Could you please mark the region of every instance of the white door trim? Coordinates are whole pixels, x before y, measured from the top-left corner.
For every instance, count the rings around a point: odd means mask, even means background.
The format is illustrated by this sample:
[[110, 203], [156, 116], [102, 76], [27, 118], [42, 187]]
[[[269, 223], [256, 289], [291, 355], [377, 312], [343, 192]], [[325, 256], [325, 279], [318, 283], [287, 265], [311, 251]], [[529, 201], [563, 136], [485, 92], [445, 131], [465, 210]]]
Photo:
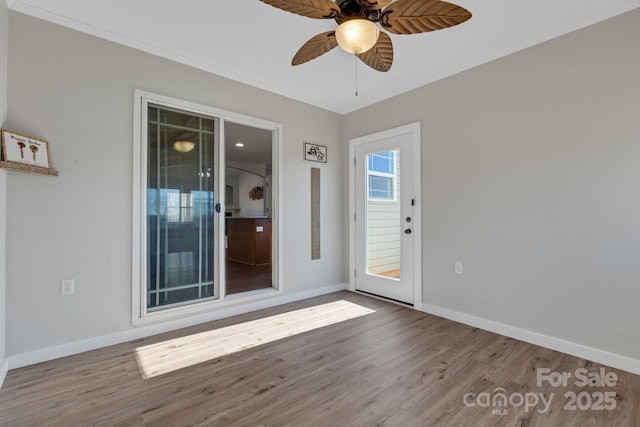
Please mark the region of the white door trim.
[[356, 211], [355, 186], [355, 151], [357, 146], [379, 140], [406, 134], [411, 134], [412, 145], [413, 179], [413, 197], [415, 201], [413, 230], [415, 238], [413, 239], [414, 259], [414, 309], [422, 310], [422, 256], [421, 207], [421, 164], [420, 143], [421, 139], [420, 128], [420, 122], [415, 122], [410, 124], [355, 138], [349, 140], [349, 215], [348, 219], [349, 241], [349, 290], [355, 291], [356, 241], [355, 215]]

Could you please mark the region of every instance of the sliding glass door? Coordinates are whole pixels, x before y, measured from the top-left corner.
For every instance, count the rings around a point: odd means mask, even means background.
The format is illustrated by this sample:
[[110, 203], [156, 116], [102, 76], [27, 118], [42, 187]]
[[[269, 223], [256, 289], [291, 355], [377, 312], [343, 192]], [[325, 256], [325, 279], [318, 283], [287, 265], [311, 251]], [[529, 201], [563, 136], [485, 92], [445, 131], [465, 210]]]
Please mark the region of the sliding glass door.
[[141, 91], [134, 92], [133, 208], [132, 317], [134, 324], [170, 319], [208, 311], [214, 308], [236, 303], [233, 299], [250, 300], [280, 289], [279, 240], [279, 177], [282, 136], [281, 125], [271, 122], [173, 98]]

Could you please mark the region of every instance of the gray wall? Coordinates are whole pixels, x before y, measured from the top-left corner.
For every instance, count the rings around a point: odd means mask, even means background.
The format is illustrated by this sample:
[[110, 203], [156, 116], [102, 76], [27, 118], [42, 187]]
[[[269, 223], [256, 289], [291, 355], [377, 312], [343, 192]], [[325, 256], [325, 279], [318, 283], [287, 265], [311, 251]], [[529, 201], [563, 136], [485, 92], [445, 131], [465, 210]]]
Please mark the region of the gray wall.
[[[344, 153], [349, 139], [420, 120], [422, 126], [423, 302], [634, 358], [640, 360], [640, 285], [640, 37], [640, 9], [620, 16], [429, 85], [346, 116], [343, 121]], [[464, 261], [464, 276], [454, 274], [454, 260]]]
[[[6, 359], [6, 254], [6, 188], [7, 174], [5, 170], [0, 170], [0, 367]], [[4, 127], [7, 113], [7, 61], [8, 39], [8, 9], [4, 0], [0, 0], [0, 127]]]
[[[12, 355], [121, 331], [131, 328], [131, 267], [133, 90], [137, 88], [281, 123], [284, 129], [283, 224], [284, 288], [287, 295], [342, 283], [342, 165], [337, 157], [323, 165], [322, 186], [322, 260], [312, 262], [310, 258], [310, 237], [309, 165], [302, 160], [303, 140], [317, 141], [329, 146], [329, 152], [340, 153], [342, 116], [261, 90], [20, 14], [10, 12], [8, 127], [49, 141], [52, 165], [61, 174], [56, 178], [36, 175], [12, 174], [8, 177], [7, 213], [8, 277], [8, 354]], [[76, 278], [76, 294], [64, 297], [59, 295], [59, 280], [68, 277]]]

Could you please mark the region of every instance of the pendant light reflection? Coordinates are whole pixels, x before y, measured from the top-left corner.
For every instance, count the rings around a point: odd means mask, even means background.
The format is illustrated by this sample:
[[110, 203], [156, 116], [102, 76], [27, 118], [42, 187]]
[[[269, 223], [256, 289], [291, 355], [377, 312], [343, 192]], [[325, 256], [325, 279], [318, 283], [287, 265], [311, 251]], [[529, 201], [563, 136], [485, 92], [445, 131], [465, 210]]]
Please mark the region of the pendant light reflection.
[[335, 32], [336, 39], [340, 47], [351, 54], [357, 55], [365, 52], [372, 48], [377, 43], [379, 32], [377, 25], [373, 22], [363, 18], [355, 18], [346, 21], [339, 25]]
[[193, 142], [194, 134], [187, 133], [180, 136], [173, 144], [173, 148], [177, 151], [181, 153], [187, 153], [191, 151], [195, 148], [195, 142]]

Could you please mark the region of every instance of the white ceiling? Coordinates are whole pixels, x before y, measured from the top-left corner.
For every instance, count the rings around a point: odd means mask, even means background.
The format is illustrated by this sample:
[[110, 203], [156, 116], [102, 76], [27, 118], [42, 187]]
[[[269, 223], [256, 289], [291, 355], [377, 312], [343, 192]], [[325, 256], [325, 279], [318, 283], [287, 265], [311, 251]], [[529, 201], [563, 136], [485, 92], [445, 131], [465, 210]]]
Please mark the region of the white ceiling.
[[360, 63], [358, 67], [359, 96], [355, 96], [355, 58], [338, 48], [308, 63], [295, 67], [290, 66], [291, 58], [303, 43], [316, 34], [336, 28], [334, 20], [316, 20], [295, 15], [254, 0], [11, 0], [7, 0], [8, 8], [164, 57], [339, 113], [349, 112], [585, 26], [639, 7], [639, 0], [452, 0], [472, 12], [472, 19], [456, 27], [434, 32], [415, 35], [390, 35], [394, 45], [394, 65], [388, 73], [377, 72]]
[[[272, 132], [267, 130], [234, 123], [229, 121], [225, 121], [225, 157], [226, 161], [245, 163], [262, 164], [270, 163], [272, 158]], [[235, 143], [240, 143], [245, 144], [241, 147], [237, 147]]]

